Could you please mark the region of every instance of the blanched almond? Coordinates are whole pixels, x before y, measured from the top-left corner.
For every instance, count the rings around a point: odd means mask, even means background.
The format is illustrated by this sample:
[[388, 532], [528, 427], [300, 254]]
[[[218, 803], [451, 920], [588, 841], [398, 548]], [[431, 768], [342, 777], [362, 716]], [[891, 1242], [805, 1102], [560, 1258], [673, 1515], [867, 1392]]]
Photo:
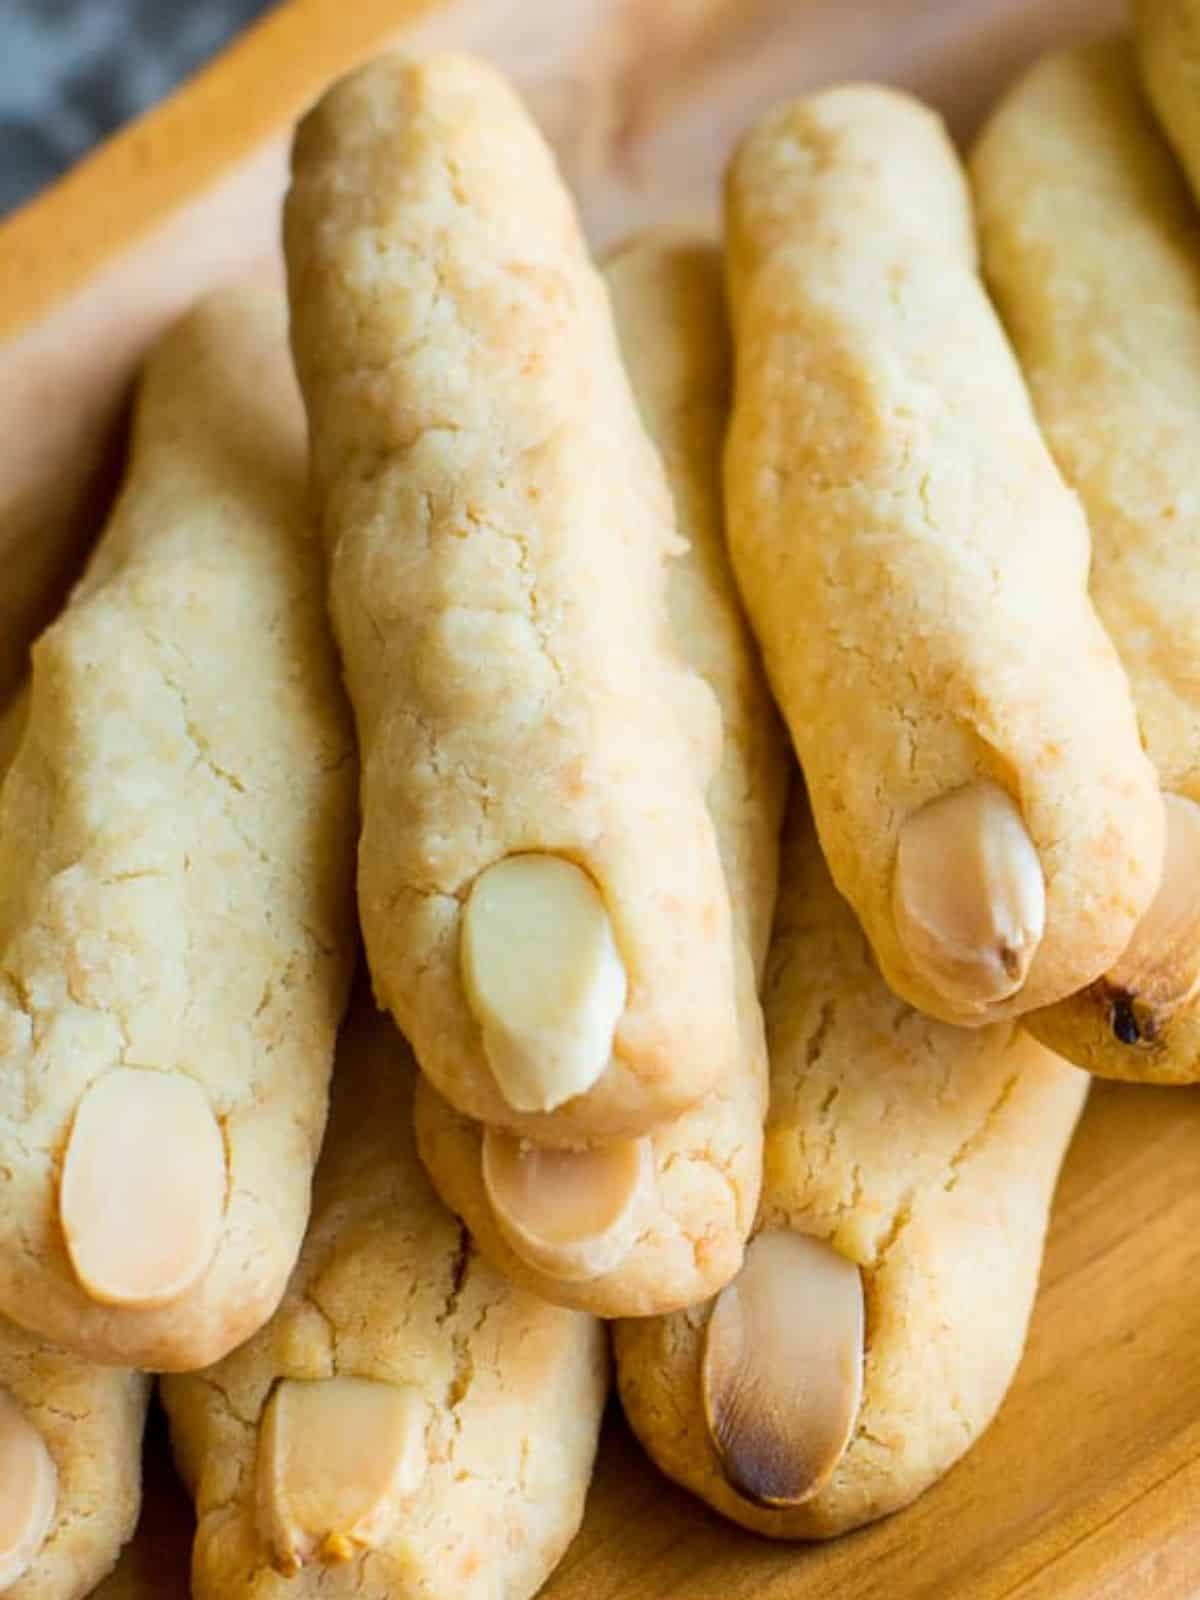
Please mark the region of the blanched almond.
[[743, 1498], [764, 1506], [797, 1506], [821, 1490], [850, 1441], [861, 1400], [864, 1329], [863, 1293], [859, 1268], [825, 1244], [803, 1235], [780, 1231], [760, 1234], [749, 1245], [741, 1271], [716, 1299], [705, 1333], [702, 1361], [703, 1402], [709, 1434], [726, 1479]]
[[155, 1306], [167, 1303], [189, 1290], [207, 1269], [218, 1244], [226, 1196], [226, 1164], [222, 1135], [207, 1097], [197, 1083], [183, 1075], [120, 1067], [93, 1083], [78, 1106], [65, 1155], [59, 1189], [60, 1219], [74, 1270], [82, 1287], [97, 1301], [126, 1306]]
[[491, 1127], [485, 1130], [482, 1155], [483, 1182], [501, 1232], [512, 1250], [536, 1268], [567, 1282], [589, 1280], [614, 1269], [629, 1251], [638, 1230], [641, 1198], [653, 1181], [652, 1150], [648, 1139], [623, 1140], [580, 1151], [542, 1148]]
[[508, 1104], [518, 1111], [549, 1111], [590, 1088], [609, 1064], [615, 1030], [626, 1004], [626, 976], [605, 904], [593, 880], [576, 865], [555, 856], [534, 853], [509, 856], [479, 874], [462, 915], [461, 964], [466, 997], [482, 1029], [484, 1049], [493, 1074]]
[[1015, 994], [1021, 988], [1045, 930], [1045, 883], [1040, 861], [1016, 803], [1008, 793], [990, 780], [978, 780], [928, 804], [906, 821], [900, 834], [892, 903], [898, 933], [916, 970], [948, 1002], [979, 1009]]
[[278, 1571], [291, 1577], [308, 1563], [341, 1564], [382, 1543], [402, 1502], [419, 1488], [426, 1469], [425, 1407], [417, 1391], [406, 1386], [340, 1375], [327, 1380], [281, 1380], [269, 1400], [260, 1429], [257, 1481], [258, 1523]]
[[0, 1389], [0, 1592], [8, 1589], [29, 1570], [54, 1522], [57, 1496], [57, 1472], [44, 1440], [9, 1393]]
[[1112, 1009], [1114, 1031], [1123, 1043], [1136, 1044], [1156, 1040], [1176, 1013], [1193, 1003], [1200, 992], [1200, 806], [1182, 796], [1164, 795], [1167, 829], [1163, 875], [1159, 890], [1124, 953], [1100, 982]]

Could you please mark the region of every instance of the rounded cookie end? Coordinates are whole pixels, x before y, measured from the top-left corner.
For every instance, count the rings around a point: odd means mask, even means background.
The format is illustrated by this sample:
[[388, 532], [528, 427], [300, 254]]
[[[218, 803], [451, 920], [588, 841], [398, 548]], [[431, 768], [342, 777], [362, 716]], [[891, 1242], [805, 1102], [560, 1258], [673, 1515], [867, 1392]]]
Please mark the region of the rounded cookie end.
[[1195, 1004], [1200, 994], [1200, 805], [1180, 795], [1165, 794], [1166, 848], [1160, 887], [1122, 955], [1100, 982], [1110, 1004], [1112, 1033], [1121, 1044], [1132, 1046], [1152, 1044], [1162, 1036], [1172, 1018]]
[[45, 1441], [9, 1393], [0, 1388], [0, 1594], [6, 1591], [28, 1572], [53, 1527], [57, 1506], [57, 1471]]

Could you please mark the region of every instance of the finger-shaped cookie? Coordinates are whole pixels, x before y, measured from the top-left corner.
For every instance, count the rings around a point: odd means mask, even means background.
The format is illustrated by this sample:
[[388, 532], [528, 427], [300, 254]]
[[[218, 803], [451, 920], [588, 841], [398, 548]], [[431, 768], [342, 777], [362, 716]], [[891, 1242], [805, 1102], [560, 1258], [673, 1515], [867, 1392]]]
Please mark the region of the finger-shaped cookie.
[[1129, 675], [1144, 740], [1166, 797], [1167, 849], [1162, 885], [1128, 946], [1097, 982], [1027, 1021], [1044, 1043], [1102, 1075], [1179, 1082], [1200, 1077], [1200, 568], [1196, 555], [1200, 525], [1200, 227], [1192, 200], [1139, 92], [1132, 46], [1118, 38], [1044, 58], [1017, 84], [993, 116], [971, 159], [985, 271], [1023, 366], [1045, 436], [1065, 477], [1081, 496], [1093, 533], [1092, 596]]
[[36, 643], [25, 727], [0, 796], [0, 1310], [29, 1329], [94, 1360], [154, 1369], [196, 1366], [215, 1359], [258, 1327], [279, 1301], [303, 1234], [336, 1033], [352, 964], [353, 742], [323, 612], [320, 549], [305, 512], [304, 415], [289, 368], [282, 296], [246, 289], [215, 296], [168, 334], [150, 357], [137, 401], [128, 478], [106, 531], [64, 614]]
[[683, 659], [710, 684], [720, 705], [725, 733], [722, 761], [708, 794], [733, 911], [741, 1051], [728, 1077], [702, 1104], [648, 1137], [575, 1151], [544, 1149], [456, 1113], [427, 1083], [417, 1089], [417, 1128], [422, 1155], [444, 1200], [464, 1218], [487, 1257], [515, 1281], [552, 1300], [611, 1316], [662, 1313], [711, 1296], [736, 1272], [757, 1204], [766, 1084], [765, 1042], [758, 993], [777, 881], [777, 842], [786, 778], [783, 741], [738, 601], [723, 542], [719, 457], [728, 410], [728, 349], [719, 251], [695, 235], [667, 228], [636, 239], [611, 259], [606, 274], [624, 359], [648, 432], [664, 461], [689, 552], [669, 567], [667, 607]]
[[697, 1101], [733, 1069], [738, 1043], [729, 906], [704, 791], [719, 759], [719, 717], [707, 687], [677, 659], [662, 600], [668, 560], [679, 551], [669, 491], [624, 376], [606, 295], [549, 152], [516, 97], [486, 65], [440, 56], [417, 65], [390, 56], [334, 86], [298, 131], [285, 227], [296, 358], [309, 413], [316, 490], [331, 562], [330, 597], [363, 755], [359, 906], [375, 991], [411, 1040], [423, 1070], [451, 1103], [470, 1116], [555, 1145], [643, 1133]]
[[150, 1384], [141, 1374], [93, 1364], [58, 1350], [6, 1322], [0, 1324], [0, 1594], [7, 1600], [82, 1600], [111, 1569], [134, 1528], [140, 1503], [142, 1436]]
[[[6, 1320], [0, 1320], [0, 1594], [8, 1600], [76, 1600], [91, 1591], [113, 1566], [136, 1521], [140, 1502], [141, 1442], [149, 1385], [142, 1375], [89, 1363], [52, 1347]], [[0, 716], [0, 778], [6, 771], [18, 746], [29, 703], [25, 690]]]
[[837, 885], [860, 916], [889, 984], [913, 1004], [948, 1021], [976, 1025], [1048, 1004], [1093, 980], [1118, 957], [1159, 884], [1165, 822], [1154, 773], [1140, 746], [1127, 680], [1086, 594], [1089, 544], [1085, 519], [1044, 446], [1016, 363], [978, 277], [965, 178], [938, 119], [907, 97], [880, 88], [835, 88], [771, 113], [744, 141], [727, 180], [727, 246], [737, 368], [726, 472], [730, 546], [741, 589], [808, 783], [818, 830]]
[[1195, 194], [1200, 197], [1200, 4], [1195, 0], [1133, 0], [1132, 7], [1137, 55], [1142, 83], [1158, 120], [1185, 171]]
[[339, 1051], [328, 1134], [317, 1174], [311, 1226], [285, 1299], [271, 1323], [214, 1369], [162, 1383], [177, 1460], [196, 1501], [198, 1528], [192, 1561], [196, 1600], [353, 1598], [359, 1600], [524, 1600], [544, 1583], [580, 1522], [607, 1390], [607, 1355], [602, 1325], [585, 1314], [551, 1306], [510, 1285], [478, 1256], [465, 1229], [438, 1203], [420, 1167], [411, 1130], [415, 1064], [391, 1022], [365, 1005], [352, 1010]]
[[618, 1380], [627, 1416], [662, 1469], [739, 1523], [779, 1538], [824, 1538], [847, 1530], [908, 1503], [959, 1458], [993, 1417], [1019, 1360], [1038, 1275], [1048, 1211], [1059, 1166], [1086, 1092], [1088, 1078], [1008, 1023], [967, 1031], [930, 1020], [894, 998], [879, 975], [860, 927], [835, 890], [807, 815], [798, 803], [785, 840], [779, 906], [763, 996], [772, 1069], [760, 1222], [740, 1273], [714, 1302], [670, 1317], [617, 1325]]

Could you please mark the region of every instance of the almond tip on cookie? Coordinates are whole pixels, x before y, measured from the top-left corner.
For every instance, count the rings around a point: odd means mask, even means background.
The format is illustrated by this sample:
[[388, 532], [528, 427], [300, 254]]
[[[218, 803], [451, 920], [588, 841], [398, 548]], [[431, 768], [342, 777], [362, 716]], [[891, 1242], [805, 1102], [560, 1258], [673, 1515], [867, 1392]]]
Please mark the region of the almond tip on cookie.
[[217, 1247], [224, 1209], [227, 1179], [223, 1137], [206, 1095], [195, 1081], [179, 1074], [124, 1067], [113, 1070], [89, 1086], [79, 1103], [65, 1154], [59, 1190], [60, 1219], [72, 1265], [80, 1285], [97, 1302], [132, 1307], [163, 1306], [187, 1292], [205, 1274]]
[[424, 1404], [415, 1389], [358, 1377], [339, 1376], [326, 1379], [280, 1381], [268, 1403], [260, 1429], [257, 1492], [259, 1531], [271, 1550], [276, 1571], [293, 1576], [307, 1564], [340, 1565], [383, 1543], [402, 1503], [419, 1488], [427, 1466]]
[[0, 1592], [4, 1592], [29, 1571], [53, 1524], [57, 1500], [57, 1472], [44, 1439], [7, 1392], [0, 1388]]
[[1193, 1005], [1200, 994], [1200, 806], [1183, 797], [1168, 794], [1165, 798], [1167, 825], [1166, 852], [1160, 888], [1124, 952], [1097, 987], [1111, 1010], [1111, 1030], [1121, 1043], [1133, 1045], [1154, 1043], [1177, 1013]]
[[741, 1272], [717, 1297], [705, 1332], [701, 1374], [706, 1425], [725, 1479], [742, 1498], [766, 1507], [794, 1507], [813, 1497], [827, 1482], [850, 1441], [861, 1401], [864, 1322], [862, 1283], [858, 1268], [821, 1241], [780, 1230], [761, 1234], [749, 1245]]
[[1015, 800], [996, 784], [983, 778], [930, 802], [905, 821], [899, 839], [893, 899], [897, 932], [909, 958], [921, 977], [948, 1002], [972, 1011], [1005, 1000], [1021, 989], [1042, 939], [1045, 925], [1045, 884], [1040, 861]]
[[481, 1158], [484, 1185], [498, 1225], [509, 1247], [531, 1265], [563, 1281], [584, 1281], [614, 1270], [626, 1256], [636, 1236], [643, 1194], [653, 1179], [652, 1151], [648, 1139], [620, 1140], [579, 1151], [534, 1146], [499, 1129], [485, 1129]]
[[592, 1087], [610, 1062], [614, 1033], [626, 1004], [627, 980], [608, 913], [598, 887], [583, 869], [557, 856], [535, 852], [508, 856], [488, 867], [475, 881], [463, 912], [461, 966], [466, 999], [482, 1029], [484, 1052], [506, 1102], [518, 1111], [550, 1111]]

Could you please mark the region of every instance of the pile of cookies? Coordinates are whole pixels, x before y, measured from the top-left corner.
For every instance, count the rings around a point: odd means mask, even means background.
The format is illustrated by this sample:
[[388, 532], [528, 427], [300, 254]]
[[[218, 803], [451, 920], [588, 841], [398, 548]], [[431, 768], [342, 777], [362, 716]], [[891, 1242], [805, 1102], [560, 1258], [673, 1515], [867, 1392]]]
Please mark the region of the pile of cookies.
[[596, 272], [554, 160], [514, 92], [476, 60], [382, 58], [334, 86], [298, 128], [283, 228], [289, 290], [254, 282], [215, 294], [164, 337], [144, 367], [124, 488], [84, 577], [34, 650], [30, 682], [0, 729], [0, 1593], [15, 1600], [81, 1597], [111, 1568], [136, 1519], [149, 1372], [158, 1373], [178, 1464], [197, 1507], [193, 1586], [200, 1600], [296, 1595], [521, 1600], [547, 1580], [580, 1522], [612, 1374], [633, 1429], [662, 1469], [739, 1524], [782, 1539], [832, 1537], [908, 1503], [959, 1459], [996, 1413], [1021, 1355], [1055, 1181], [1093, 1073], [1171, 1084], [1200, 1080], [1200, 610], [1192, 604], [1193, 448], [1200, 440], [1200, 219], [1176, 156], [1200, 192], [1200, 2], [1142, 0], [1136, 36], [1044, 59], [1007, 94], [964, 170], [935, 115], [890, 89], [838, 87], [775, 109], [747, 134], [728, 169], [723, 243], [671, 226], [634, 238]]

